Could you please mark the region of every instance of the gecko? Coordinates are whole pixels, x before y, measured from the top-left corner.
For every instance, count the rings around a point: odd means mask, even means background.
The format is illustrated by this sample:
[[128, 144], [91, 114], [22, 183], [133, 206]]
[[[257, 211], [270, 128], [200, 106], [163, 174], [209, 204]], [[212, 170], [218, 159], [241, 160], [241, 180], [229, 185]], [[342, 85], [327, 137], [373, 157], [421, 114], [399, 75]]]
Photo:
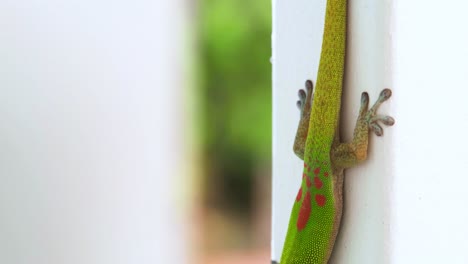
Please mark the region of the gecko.
[[340, 226], [343, 207], [343, 192], [344, 170], [354, 166], [366, 160], [368, 151], [369, 135], [372, 131], [378, 136], [384, 135], [380, 123], [390, 127], [396, 122], [392, 117], [377, 114], [378, 107], [392, 96], [391, 89], [383, 89], [374, 105], [369, 109], [369, 93], [363, 92], [361, 96], [360, 107], [352, 140], [348, 142], [341, 142], [339, 128], [343, 81], [345, 65], [347, 13], [347, 0], [327, 0], [323, 39], [315, 90], [312, 81], [306, 80], [305, 89], [299, 89], [299, 100], [297, 104], [300, 110], [300, 119], [293, 147], [294, 153], [304, 161], [304, 165], [301, 183], [294, 201], [280, 262], [280, 264], [326, 264], [330, 258]]

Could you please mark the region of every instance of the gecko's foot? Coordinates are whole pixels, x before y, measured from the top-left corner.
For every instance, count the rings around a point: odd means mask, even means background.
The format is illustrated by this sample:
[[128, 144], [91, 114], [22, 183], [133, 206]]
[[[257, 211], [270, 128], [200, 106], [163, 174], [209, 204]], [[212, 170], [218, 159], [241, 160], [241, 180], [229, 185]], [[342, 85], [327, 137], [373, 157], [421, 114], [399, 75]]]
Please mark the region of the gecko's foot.
[[297, 101], [297, 105], [300, 110], [300, 118], [298, 127], [293, 147], [294, 152], [298, 157], [302, 159], [304, 158], [305, 144], [307, 140], [310, 118], [311, 110], [312, 106], [313, 94], [313, 84], [311, 80], [307, 80], [305, 84], [306, 90], [300, 89], [298, 93], [299, 101]]
[[299, 109], [301, 113], [301, 117], [307, 116], [310, 114], [313, 98], [313, 85], [312, 81], [308, 80], [307, 80], [305, 84], [306, 90], [302, 89], [298, 90], [298, 95], [299, 99], [296, 104]]
[[[368, 125], [371, 130], [378, 136], [383, 135], [383, 131], [382, 127], [378, 123], [378, 122], [382, 123], [387, 126], [391, 126], [396, 122], [391, 116], [377, 115], [376, 113], [380, 105], [391, 97], [392, 93], [390, 89], [386, 88], [380, 93], [379, 97], [373, 106], [369, 109], [365, 115], [365, 121]], [[361, 109], [363, 110], [367, 109], [369, 101], [369, 97], [367, 93], [363, 92], [361, 99]]]

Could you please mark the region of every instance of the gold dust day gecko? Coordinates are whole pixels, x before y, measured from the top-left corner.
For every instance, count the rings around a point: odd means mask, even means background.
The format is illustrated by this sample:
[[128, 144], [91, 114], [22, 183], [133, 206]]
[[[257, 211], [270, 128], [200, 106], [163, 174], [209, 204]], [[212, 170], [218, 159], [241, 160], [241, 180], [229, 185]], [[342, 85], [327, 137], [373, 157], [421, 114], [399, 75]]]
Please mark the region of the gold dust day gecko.
[[328, 262], [333, 249], [340, 225], [343, 202], [342, 196], [344, 169], [354, 166], [367, 159], [369, 132], [373, 132], [378, 136], [383, 135], [383, 130], [379, 123], [390, 126], [394, 124], [394, 119], [389, 116], [380, 115], [376, 113], [380, 105], [391, 97], [391, 89], [384, 89], [373, 106], [368, 110], [369, 97], [366, 92], [362, 93], [360, 110], [351, 142], [341, 142], [339, 132], [340, 111], [345, 60], [346, 40], [347, 0], [327, 0], [324, 31], [318, 75], [314, 95], [312, 81], [306, 81], [306, 91], [300, 89], [298, 105], [301, 111], [301, 116], [294, 144], [294, 151], [298, 157], [304, 160], [304, 166], [301, 184], [294, 202], [281, 258], [279, 264], [324, 264]]

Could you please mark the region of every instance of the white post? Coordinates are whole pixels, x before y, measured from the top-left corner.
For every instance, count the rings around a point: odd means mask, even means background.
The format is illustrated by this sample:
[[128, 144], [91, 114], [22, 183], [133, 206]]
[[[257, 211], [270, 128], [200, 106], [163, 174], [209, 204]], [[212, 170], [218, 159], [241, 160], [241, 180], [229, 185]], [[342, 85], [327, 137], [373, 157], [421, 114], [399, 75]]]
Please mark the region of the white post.
[[[292, 153], [292, 146], [299, 115], [295, 105], [297, 98], [297, 90], [304, 87], [304, 81], [309, 78], [315, 81], [319, 61], [326, 0], [274, 1], [273, 16], [273, 96], [274, 103], [273, 126], [273, 214], [272, 259], [279, 260], [294, 198], [299, 187], [302, 170], [302, 162]], [[395, 153], [393, 136], [395, 127], [385, 129], [383, 138], [372, 137], [369, 160], [361, 166], [347, 170], [345, 178], [345, 208], [341, 228], [330, 263], [388, 263], [390, 255], [390, 237], [391, 187], [393, 172], [392, 165]], [[348, 47], [342, 118], [342, 137], [344, 141], [351, 140], [359, 106], [361, 92], [368, 91], [372, 102], [376, 100], [380, 91], [387, 86], [397, 94], [400, 90], [392, 85], [392, 70], [390, 36], [390, 19], [391, 9], [388, 1], [357, 0], [349, 2]], [[379, 113], [394, 115], [399, 126], [398, 117], [393, 110], [396, 99], [392, 99], [380, 108]]]
[[85, 0], [74, 1], [32, 0], [0, 1], [0, 264], [115, 264], [184, 263], [188, 261], [187, 252], [186, 201], [181, 195], [186, 187], [179, 183], [190, 181], [189, 165], [184, 158], [182, 135], [184, 128], [180, 102], [183, 97], [182, 54], [183, 41], [179, 37], [184, 19], [181, 1], [167, 1], [163, 3], [147, 0], [127, 1]]

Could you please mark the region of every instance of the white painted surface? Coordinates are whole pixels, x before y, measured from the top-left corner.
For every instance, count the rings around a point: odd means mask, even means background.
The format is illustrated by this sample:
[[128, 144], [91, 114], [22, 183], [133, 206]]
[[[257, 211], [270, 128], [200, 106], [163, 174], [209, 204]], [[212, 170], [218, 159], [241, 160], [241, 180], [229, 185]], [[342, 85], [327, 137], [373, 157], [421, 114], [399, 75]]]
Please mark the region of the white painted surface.
[[180, 1], [159, 2], [143, 0], [132, 1], [80, 0], [61, 1], [47, 0], [0, 1], [0, 251], [0, 264], [108, 264], [185, 263], [187, 259], [186, 232], [182, 220], [185, 216], [176, 184], [182, 175], [186, 179], [190, 174], [180, 175], [180, 160], [183, 156], [181, 143], [180, 96], [182, 92], [180, 32], [184, 14]]
[[[298, 88], [302, 88], [306, 78], [315, 80], [319, 61], [325, 9], [325, 0], [303, 1], [290, 2], [274, 1], [273, 64], [273, 97], [274, 103], [273, 124], [273, 213], [272, 258], [278, 261], [280, 257], [292, 205], [299, 186], [303, 167], [301, 161], [291, 152], [299, 115], [295, 106]], [[389, 232], [390, 226], [390, 201], [392, 184], [394, 148], [393, 140], [394, 128], [386, 128], [384, 138], [372, 137], [368, 160], [363, 165], [347, 170], [345, 178], [345, 208], [341, 228], [330, 263], [362, 264], [389, 263], [391, 249]], [[360, 100], [361, 92], [368, 91], [373, 103], [383, 88], [391, 87], [396, 94], [400, 91], [392, 85], [390, 34], [390, 1], [355, 0], [349, 2], [349, 21], [348, 52], [343, 105], [342, 138], [346, 141], [351, 140]], [[394, 115], [399, 120], [394, 110], [394, 98], [380, 108], [380, 113]]]
[[395, 2], [394, 31], [394, 84], [398, 90], [394, 98], [395, 115], [398, 123], [395, 132], [394, 146], [395, 152], [395, 170], [392, 200], [392, 244], [394, 249], [392, 263], [451, 263], [455, 264], [468, 263], [468, 209], [467, 187], [468, 183], [468, 142], [465, 138], [468, 134], [468, 108], [467, 104], [468, 90], [468, 33], [466, 29], [468, 4], [464, 1], [450, 0], [442, 2], [438, 1], [407, 1], [399, 0]]

